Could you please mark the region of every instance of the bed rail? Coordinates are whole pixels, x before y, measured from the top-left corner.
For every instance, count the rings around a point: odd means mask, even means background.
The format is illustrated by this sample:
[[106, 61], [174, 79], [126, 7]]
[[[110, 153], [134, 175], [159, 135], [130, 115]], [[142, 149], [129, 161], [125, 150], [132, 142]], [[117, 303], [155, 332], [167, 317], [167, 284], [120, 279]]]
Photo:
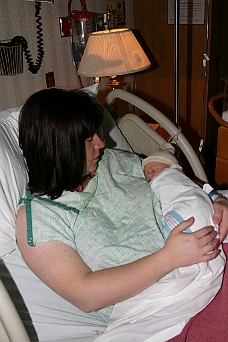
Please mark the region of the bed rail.
[[144, 100], [133, 94], [121, 89], [117, 89], [110, 92], [107, 96], [103, 105], [109, 110], [111, 109], [113, 110], [112, 106], [114, 102], [118, 98], [127, 102], [131, 104], [141, 110], [152, 118], [158, 123], [169, 133], [171, 137], [174, 137], [173, 141], [178, 145], [185, 155], [196, 177], [203, 182], [208, 182], [208, 180], [204, 170], [195, 152], [190, 144], [183, 134], [179, 130], [166, 116], [153, 106]]
[[0, 280], [0, 342], [30, 342], [30, 340], [25, 329], [25, 328], [17, 311], [1, 279]]

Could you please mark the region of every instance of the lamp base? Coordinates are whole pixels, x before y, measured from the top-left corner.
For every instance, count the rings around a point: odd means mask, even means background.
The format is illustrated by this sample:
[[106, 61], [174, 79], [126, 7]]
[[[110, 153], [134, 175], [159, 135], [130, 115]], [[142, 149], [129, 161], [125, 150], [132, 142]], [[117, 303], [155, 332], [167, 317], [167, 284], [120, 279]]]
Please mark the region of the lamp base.
[[117, 86], [121, 83], [116, 80], [116, 76], [111, 76], [109, 79], [109, 83], [108, 81], [107, 86], [110, 86], [112, 89], [113, 90], [117, 88]]

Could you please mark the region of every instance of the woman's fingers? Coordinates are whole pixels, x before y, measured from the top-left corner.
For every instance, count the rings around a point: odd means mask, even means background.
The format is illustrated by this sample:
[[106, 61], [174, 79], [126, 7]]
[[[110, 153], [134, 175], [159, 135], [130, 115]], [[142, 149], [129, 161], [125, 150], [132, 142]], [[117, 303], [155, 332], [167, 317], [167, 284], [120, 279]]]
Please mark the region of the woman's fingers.
[[217, 235], [217, 231], [215, 231], [213, 226], [208, 226], [199, 230], [194, 233], [198, 240], [201, 248], [201, 253], [202, 257], [201, 261], [204, 262], [209, 261], [215, 258], [221, 252], [218, 248], [220, 244], [220, 240], [216, 237]]
[[214, 259], [215, 258], [220, 254], [221, 250], [216, 248], [215, 248], [209, 252], [206, 252], [208, 253], [202, 255], [200, 263], [201, 262], [207, 262]]
[[[191, 218], [179, 224], [175, 229], [173, 229], [166, 242], [167, 249], [172, 249], [171, 253], [169, 250], [170, 255], [172, 255], [175, 262], [180, 263], [180, 266], [187, 266], [195, 263], [204, 262], [214, 259], [220, 252], [218, 248], [220, 242], [217, 237], [217, 233], [213, 226], [207, 226], [196, 231], [192, 233], [184, 233], [185, 229], [191, 226], [195, 219]], [[173, 254], [175, 249], [175, 254]]]
[[204, 254], [210, 253], [211, 252], [215, 249], [219, 249], [218, 248], [220, 244], [220, 242], [219, 238], [214, 238], [216, 239], [211, 240], [209, 243], [205, 244], [202, 245], [202, 250]]
[[188, 228], [191, 227], [194, 222], [194, 218], [192, 217], [190, 217], [190, 218], [182, 222], [176, 226], [174, 230], [177, 234], [177, 232], [182, 232]]
[[202, 239], [202, 243], [208, 243], [214, 239], [217, 235], [217, 232], [213, 226], [207, 226], [198, 230], [193, 233], [198, 239]]

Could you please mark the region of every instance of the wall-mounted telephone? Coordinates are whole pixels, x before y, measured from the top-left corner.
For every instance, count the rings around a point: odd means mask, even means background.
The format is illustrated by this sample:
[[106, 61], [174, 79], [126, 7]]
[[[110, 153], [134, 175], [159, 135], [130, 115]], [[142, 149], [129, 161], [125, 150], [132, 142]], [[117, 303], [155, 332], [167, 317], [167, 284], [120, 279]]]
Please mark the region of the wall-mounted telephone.
[[[31, 73], [36, 74], [40, 68], [42, 64], [44, 54], [43, 43], [43, 36], [42, 31], [43, 33], [41, 18], [40, 14], [41, 6], [41, 1], [35, 1], [35, 15], [37, 26], [36, 25], [37, 31], [37, 49], [38, 49], [36, 62], [34, 64], [32, 57], [28, 48], [28, 44], [25, 38], [21, 36], [16, 36], [11, 40], [10, 44], [15, 45], [13, 46], [22, 44], [22, 48], [28, 65], [28, 69]], [[47, 2], [54, 2], [52, 1], [44, 1]]]
[[0, 76], [11, 76], [23, 73], [23, 51], [28, 65], [28, 69], [31, 73], [36, 74], [40, 68], [42, 63], [44, 54], [43, 43], [43, 32], [40, 13], [41, 7], [41, 2], [53, 3], [55, 0], [25, 0], [35, 2], [35, 15], [37, 26], [36, 25], [37, 33], [37, 48], [38, 50], [36, 62], [34, 64], [32, 57], [28, 48], [28, 44], [25, 38], [21, 36], [16, 36], [10, 40], [0, 40]]

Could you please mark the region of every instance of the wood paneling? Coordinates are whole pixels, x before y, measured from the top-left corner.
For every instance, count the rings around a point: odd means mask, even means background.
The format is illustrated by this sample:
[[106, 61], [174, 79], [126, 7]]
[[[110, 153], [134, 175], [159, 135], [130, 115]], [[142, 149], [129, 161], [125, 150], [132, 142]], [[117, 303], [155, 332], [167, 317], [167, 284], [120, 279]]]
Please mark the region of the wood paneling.
[[[179, 41], [180, 45], [179, 54], [179, 125], [201, 160], [210, 181], [213, 185], [216, 158], [217, 136], [218, 125], [208, 112], [208, 100], [214, 95], [223, 92], [224, 83], [219, 77], [223, 75], [228, 76], [228, 50], [227, 46], [228, 36], [228, 0], [205, 0], [205, 15], [204, 24], [196, 25], [179, 25]], [[168, 0], [151, 1], [143, 0], [134, 0], [135, 33], [152, 63], [151, 68], [136, 75], [136, 93], [162, 111], [174, 123], [174, 91], [175, 87], [174, 80], [174, 25], [168, 25]], [[203, 67], [204, 54], [208, 55], [210, 59], [207, 63], [206, 68]], [[201, 138], [204, 142], [202, 153], [198, 152]], [[137, 114], [143, 117], [143, 112]]]
[[[136, 75], [136, 93], [152, 104], [164, 113], [174, 123], [174, 25], [168, 25], [168, 4], [167, 0], [152, 1], [142, 0], [140, 1], [134, 0], [134, 13], [136, 34], [151, 61], [152, 65], [151, 69]], [[207, 22], [203, 25], [180, 25], [179, 77], [179, 124], [182, 128], [183, 132], [194, 148], [197, 152], [199, 144], [201, 138], [205, 139], [205, 118], [207, 110], [207, 69], [203, 68], [202, 62], [204, 57], [204, 53], [207, 53]]]
[[218, 130], [217, 151], [216, 163], [215, 176], [215, 180], [217, 185], [220, 186], [225, 186], [227, 189], [228, 183], [228, 147], [227, 149], [228, 143], [228, 129], [222, 126], [220, 126]]

